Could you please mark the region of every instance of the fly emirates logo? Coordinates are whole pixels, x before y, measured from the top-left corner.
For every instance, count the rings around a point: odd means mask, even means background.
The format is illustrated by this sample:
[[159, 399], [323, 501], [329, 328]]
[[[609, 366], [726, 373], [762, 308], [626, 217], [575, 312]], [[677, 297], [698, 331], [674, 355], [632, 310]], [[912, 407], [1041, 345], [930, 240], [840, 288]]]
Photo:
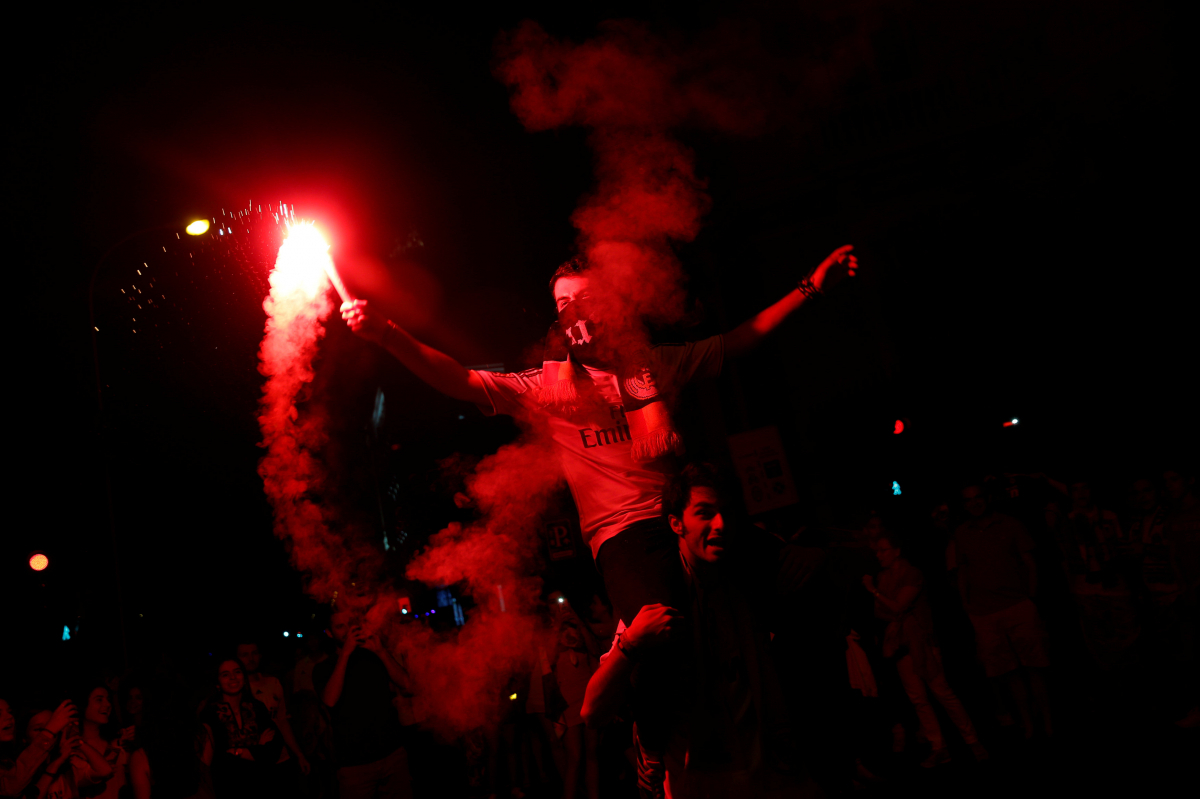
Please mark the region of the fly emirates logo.
[[626, 419], [625, 411], [621, 405], [610, 406], [610, 410], [614, 424], [612, 427], [595, 429], [591, 428], [583, 428], [578, 430], [584, 448], [602, 447], [624, 442], [630, 442], [632, 437]]

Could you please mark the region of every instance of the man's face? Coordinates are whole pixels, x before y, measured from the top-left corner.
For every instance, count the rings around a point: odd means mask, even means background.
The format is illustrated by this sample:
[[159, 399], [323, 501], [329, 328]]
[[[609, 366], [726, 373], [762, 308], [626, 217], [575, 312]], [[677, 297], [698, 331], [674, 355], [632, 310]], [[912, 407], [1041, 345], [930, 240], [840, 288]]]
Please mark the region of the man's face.
[[15, 740], [15, 725], [16, 719], [10, 707], [6, 701], [0, 699], [0, 742], [9, 742]]
[[1188, 482], [1182, 474], [1174, 471], [1166, 471], [1163, 475], [1164, 486], [1169, 497], [1173, 500], [1180, 500], [1185, 496], [1188, 490]]
[[1133, 485], [1133, 497], [1135, 506], [1139, 509], [1145, 512], [1151, 511], [1157, 506], [1158, 502], [1157, 492], [1152, 482], [1146, 479], [1138, 479]]
[[1090, 488], [1086, 482], [1077, 482], [1071, 486], [1071, 499], [1075, 510], [1086, 510], [1091, 507], [1091, 493]]
[[962, 495], [965, 508], [970, 515], [974, 517], [981, 517], [987, 514], [988, 506], [986, 497], [981, 487], [977, 486], [969, 486], [962, 491]]
[[723, 557], [725, 550], [723, 518], [720, 511], [720, 499], [715, 489], [708, 487], [693, 487], [690, 492], [688, 504], [684, 509], [682, 518], [670, 516], [671, 529], [680, 537], [683, 545], [694, 559], [716, 564]]
[[260, 664], [260, 655], [256, 644], [239, 644], [236, 649], [236, 653], [246, 673], [253, 674], [258, 672]]
[[561, 313], [568, 304], [578, 299], [586, 299], [589, 295], [589, 278], [582, 276], [567, 276], [558, 279], [554, 288], [554, 298], [557, 312]]
[[950, 509], [948, 504], [942, 503], [935, 508], [931, 514], [934, 524], [940, 527], [944, 527], [948, 526], [950, 519]]
[[331, 618], [329, 631], [332, 638], [339, 644], [343, 644], [348, 636], [352, 624], [353, 618], [352, 614], [348, 611], [340, 611], [333, 614]]
[[141, 688], [133, 687], [129, 692], [126, 705], [126, 709], [129, 714], [135, 715], [141, 712], [143, 708], [143, 696]]
[[875, 555], [883, 568], [890, 568], [900, 556], [900, 550], [896, 548], [885, 538], [879, 538], [872, 545]]
[[221, 690], [224, 694], [232, 696], [240, 693], [244, 687], [244, 673], [240, 662], [233, 660], [228, 660], [220, 664], [218, 672], [218, 682]]

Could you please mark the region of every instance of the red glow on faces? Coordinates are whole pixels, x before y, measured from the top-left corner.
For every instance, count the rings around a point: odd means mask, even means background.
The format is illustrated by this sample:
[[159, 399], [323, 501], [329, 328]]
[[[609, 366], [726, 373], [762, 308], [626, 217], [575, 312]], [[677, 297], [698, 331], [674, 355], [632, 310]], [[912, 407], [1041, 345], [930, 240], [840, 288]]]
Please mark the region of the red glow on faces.
[[44, 553], [34, 553], [29, 558], [28, 562], [31, 569], [38, 572], [44, 571], [49, 566], [49, 559]]

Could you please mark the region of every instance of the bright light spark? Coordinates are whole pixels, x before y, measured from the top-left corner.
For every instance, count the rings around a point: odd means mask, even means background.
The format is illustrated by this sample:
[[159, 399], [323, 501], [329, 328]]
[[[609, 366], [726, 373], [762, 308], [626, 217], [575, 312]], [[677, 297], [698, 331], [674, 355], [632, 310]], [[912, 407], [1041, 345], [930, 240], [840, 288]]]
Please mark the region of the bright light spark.
[[279, 251], [275, 266], [270, 275], [270, 283], [273, 291], [283, 295], [302, 293], [309, 302], [324, 291], [327, 285], [328, 270], [332, 268], [332, 261], [328, 254], [329, 246], [311, 222], [287, 224], [288, 232]]
[[49, 566], [49, 559], [44, 553], [35, 553], [29, 557], [29, 565], [32, 570], [41, 572]]
[[197, 236], [201, 235], [208, 231], [210, 225], [207, 219], [199, 219], [189, 224], [185, 229], [190, 235]]

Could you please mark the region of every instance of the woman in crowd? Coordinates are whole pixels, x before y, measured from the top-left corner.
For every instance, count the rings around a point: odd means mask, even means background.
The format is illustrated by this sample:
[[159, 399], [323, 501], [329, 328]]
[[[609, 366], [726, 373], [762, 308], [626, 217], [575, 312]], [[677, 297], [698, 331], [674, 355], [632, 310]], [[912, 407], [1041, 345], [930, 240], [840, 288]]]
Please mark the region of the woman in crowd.
[[240, 662], [235, 656], [220, 659], [217, 668], [217, 688], [212, 698], [205, 703], [200, 715], [206, 737], [202, 760], [211, 767], [215, 793], [218, 798], [237, 797], [256, 799], [274, 794], [270, 782], [271, 768], [279, 759], [282, 743], [266, 706], [252, 696]]
[[109, 723], [115, 713], [109, 689], [104, 683], [90, 684], [79, 697], [79, 706], [83, 708], [82, 745], [92, 751], [95, 757], [102, 758], [112, 771], [112, 775], [102, 783], [98, 783], [81, 789], [80, 794], [85, 797], [102, 797], [106, 799], [117, 799], [128, 780], [129, 751], [128, 746], [133, 737], [133, 727], [122, 730], [119, 736], [114, 736]]
[[923, 577], [921, 572], [901, 557], [901, 551], [886, 534], [881, 534], [873, 541], [872, 548], [882, 568], [877, 583], [869, 574], [862, 577], [863, 586], [875, 597], [875, 616], [887, 622], [882, 646], [883, 654], [894, 663], [905, 692], [914, 706], [923, 734], [933, 749], [921, 766], [928, 768], [948, 762], [950, 758], [936, 715], [928, 699], [927, 690], [933, 693], [959, 730], [977, 760], [984, 760], [989, 755], [978, 740], [971, 720], [946, 680], [942, 668], [941, 655], [934, 638], [931, 612], [923, 591]]

